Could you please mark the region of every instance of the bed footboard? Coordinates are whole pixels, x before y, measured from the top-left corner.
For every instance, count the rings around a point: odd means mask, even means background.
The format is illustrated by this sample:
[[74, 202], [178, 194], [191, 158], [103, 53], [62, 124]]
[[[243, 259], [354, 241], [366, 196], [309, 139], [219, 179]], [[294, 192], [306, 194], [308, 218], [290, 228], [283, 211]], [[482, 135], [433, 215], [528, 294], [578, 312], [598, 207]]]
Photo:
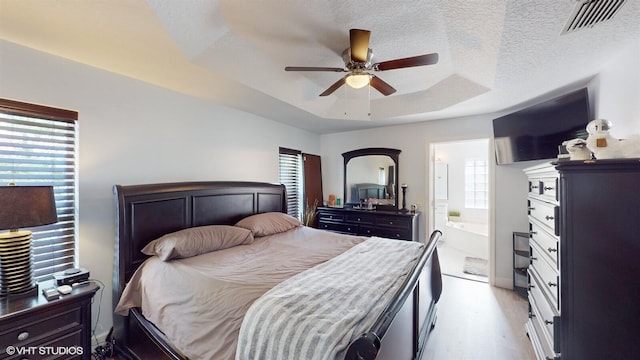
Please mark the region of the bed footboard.
[[[410, 296], [413, 296], [412, 302], [413, 314], [413, 324], [406, 324], [413, 327], [413, 359], [419, 359], [431, 329], [435, 326], [436, 316], [436, 304], [442, 292], [442, 283], [440, 267], [436, 247], [437, 243], [441, 235], [441, 231], [437, 230], [431, 234], [429, 241], [418, 262], [411, 276], [406, 279], [402, 290], [396, 294], [392, 301], [368, 332], [364, 333], [350, 344], [344, 360], [371, 360], [376, 359], [383, 345], [394, 346], [384, 342], [385, 336], [397, 314], [401, 311]], [[421, 304], [426, 304], [426, 311], [422, 310]]]

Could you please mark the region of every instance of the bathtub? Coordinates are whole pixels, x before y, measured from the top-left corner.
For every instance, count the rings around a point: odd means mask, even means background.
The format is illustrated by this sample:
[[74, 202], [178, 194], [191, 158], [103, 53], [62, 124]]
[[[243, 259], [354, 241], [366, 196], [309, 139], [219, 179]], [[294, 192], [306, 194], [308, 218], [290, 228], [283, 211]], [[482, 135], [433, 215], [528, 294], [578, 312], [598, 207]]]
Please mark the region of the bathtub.
[[445, 242], [446, 246], [452, 247], [462, 251], [472, 256], [481, 258], [488, 259], [489, 248], [488, 239], [488, 224], [484, 223], [461, 220], [459, 221], [454, 221], [448, 220], [446, 224], [444, 231]]

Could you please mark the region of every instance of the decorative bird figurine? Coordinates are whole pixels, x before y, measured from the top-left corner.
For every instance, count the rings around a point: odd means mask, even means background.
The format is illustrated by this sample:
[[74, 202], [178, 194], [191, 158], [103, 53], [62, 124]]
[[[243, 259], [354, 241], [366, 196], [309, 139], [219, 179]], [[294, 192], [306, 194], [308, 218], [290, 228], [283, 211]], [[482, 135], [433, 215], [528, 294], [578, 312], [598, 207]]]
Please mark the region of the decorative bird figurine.
[[622, 150], [622, 146], [619, 140], [610, 135], [609, 132], [612, 126], [611, 122], [605, 119], [597, 119], [588, 123], [586, 128], [589, 135], [586, 140], [586, 146], [594, 155], [595, 159], [607, 159], [623, 157]]

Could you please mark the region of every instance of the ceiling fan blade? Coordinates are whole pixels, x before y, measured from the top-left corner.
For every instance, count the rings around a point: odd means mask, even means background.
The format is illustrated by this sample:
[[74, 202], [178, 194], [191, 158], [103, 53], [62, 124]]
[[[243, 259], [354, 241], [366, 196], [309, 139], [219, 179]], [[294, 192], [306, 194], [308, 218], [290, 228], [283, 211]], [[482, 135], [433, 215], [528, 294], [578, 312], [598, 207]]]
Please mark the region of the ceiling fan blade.
[[366, 62], [369, 48], [370, 31], [366, 30], [356, 29], [350, 29], [350, 47], [351, 57], [352, 61], [357, 62]]
[[336, 82], [327, 89], [322, 93], [318, 96], [327, 96], [331, 94], [343, 85], [345, 84], [346, 76]]
[[431, 53], [433, 54], [428, 54], [398, 59], [380, 62], [375, 64], [372, 66], [374, 70], [380, 71], [403, 68], [420, 66], [436, 64], [439, 57], [437, 53]]
[[378, 77], [374, 75], [371, 75], [370, 84], [371, 88], [372, 87], [384, 95], [387, 96], [396, 92], [396, 89]]
[[324, 67], [303, 67], [287, 66], [289, 67], [285, 67], [285, 71], [322, 71], [341, 72], [345, 72], [348, 71], [342, 68]]

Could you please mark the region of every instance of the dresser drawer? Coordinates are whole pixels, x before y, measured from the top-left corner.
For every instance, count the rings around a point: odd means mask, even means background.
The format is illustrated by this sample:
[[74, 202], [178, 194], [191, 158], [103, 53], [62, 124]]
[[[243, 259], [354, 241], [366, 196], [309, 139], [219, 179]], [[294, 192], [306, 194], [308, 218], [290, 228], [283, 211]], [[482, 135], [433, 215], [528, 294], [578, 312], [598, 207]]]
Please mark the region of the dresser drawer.
[[539, 198], [547, 201], [558, 202], [558, 176], [554, 177], [529, 179], [529, 195], [535, 198]]
[[369, 236], [375, 236], [393, 239], [406, 240], [411, 240], [411, 231], [408, 229], [396, 229], [391, 227], [387, 228], [380, 227], [376, 228], [372, 227], [362, 226], [360, 232]]
[[399, 228], [408, 229], [410, 228], [411, 220], [407, 218], [387, 216], [382, 216], [375, 219], [376, 226]]
[[420, 212], [410, 212], [379, 210], [365, 210], [346, 208], [338, 208], [318, 207], [318, 228], [324, 230], [353, 235], [366, 236], [376, 236], [394, 239], [409, 240], [418, 240], [418, 230], [417, 226]]
[[552, 204], [543, 202], [533, 198], [529, 198], [528, 202], [529, 204], [529, 210], [528, 208], [529, 215], [542, 224], [553, 234], [559, 237], [559, 206]]
[[529, 229], [530, 227], [530, 238], [533, 242], [537, 244], [547, 258], [556, 269], [557, 270], [559, 269], [558, 264], [559, 238], [552, 235], [547, 231], [545, 226], [540, 225], [535, 219], [530, 218]]
[[354, 224], [337, 223], [324, 221], [319, 221], [318, 227], [323, 230], [327, 230], [337, 232], [348, 234], [352, 234], [354, 235], [358, 234], [358, 225]]
[[366, 214], [346, 214], [345, 217], [346, 222], [351, 222], [361, 224], [373, 224], [374, 220], [373, 216]]
[[318, 220], [321, 221], [337, 221], [341, 222], [344, 221], [344, 215], [342, 214], [319, 212], [318, 215]]
[[542, 256], [542, 252], [533, 242], [530, 247], [531, 251], [531, 264], [529, 271], [533, 271], [539, 280], [540, 282], [540, 286], [547, 295], [555, 308], [559, 309], [558, 305], [559, 293], [559, 278], [558, 274]]
[[[554, 338], [554, 333], [549, 332], [549, 326], [551, 326], [553, 332], [554, 324], [558, 322], [557, 318], [552, 318], [552, 320], [546, 320], [544, 315], [542, 314], [541, 307], [547, 307], [544, 300], [535, 296], [530, 292], [528, 297], [529, 303], [529, 310], [530, 324], [536, 332], [528, 334], [534, 344], [538, 358], [547, 359], [557, 359], [555, 353], [559, 352], [558, 343]], [[553, 322], [550, 324], [547, 322]]]
[[556, 334], [555, 327], [559, 315], [556, 309], [549, 302], [541, 290], [544, 285], [540, 283], [539, 279], [537, 278], [535, 274], [530, 274], [530, 283], [531, 283], [529, 295], [529, 300], [536, 313], [536, 320], [540, 323], [540, 327], [543, 327], [549, 343], [553, 344], [554, 334]]
[[[10, 344], [16, 346], [25, 346], [37, 341], [54, 333], [65, 332], [81, 325], [82, 319], [82, 312], [80, 307], [76, 306], [67, 306], [54, 312], [36, 313], [26, 316], [20, 320], [20, 326], [13, 323], [9, 323], [0, 325], [0, 344]], [[4, 347], [0, 351], [5, 351]]]
[[539, 183], [540, 183], [539, 194], [541, 198], [552, 201], [558, 201], [558, 185], [559, 179], [557, 175], [554, 177], [546, 178], [542, 178]]

